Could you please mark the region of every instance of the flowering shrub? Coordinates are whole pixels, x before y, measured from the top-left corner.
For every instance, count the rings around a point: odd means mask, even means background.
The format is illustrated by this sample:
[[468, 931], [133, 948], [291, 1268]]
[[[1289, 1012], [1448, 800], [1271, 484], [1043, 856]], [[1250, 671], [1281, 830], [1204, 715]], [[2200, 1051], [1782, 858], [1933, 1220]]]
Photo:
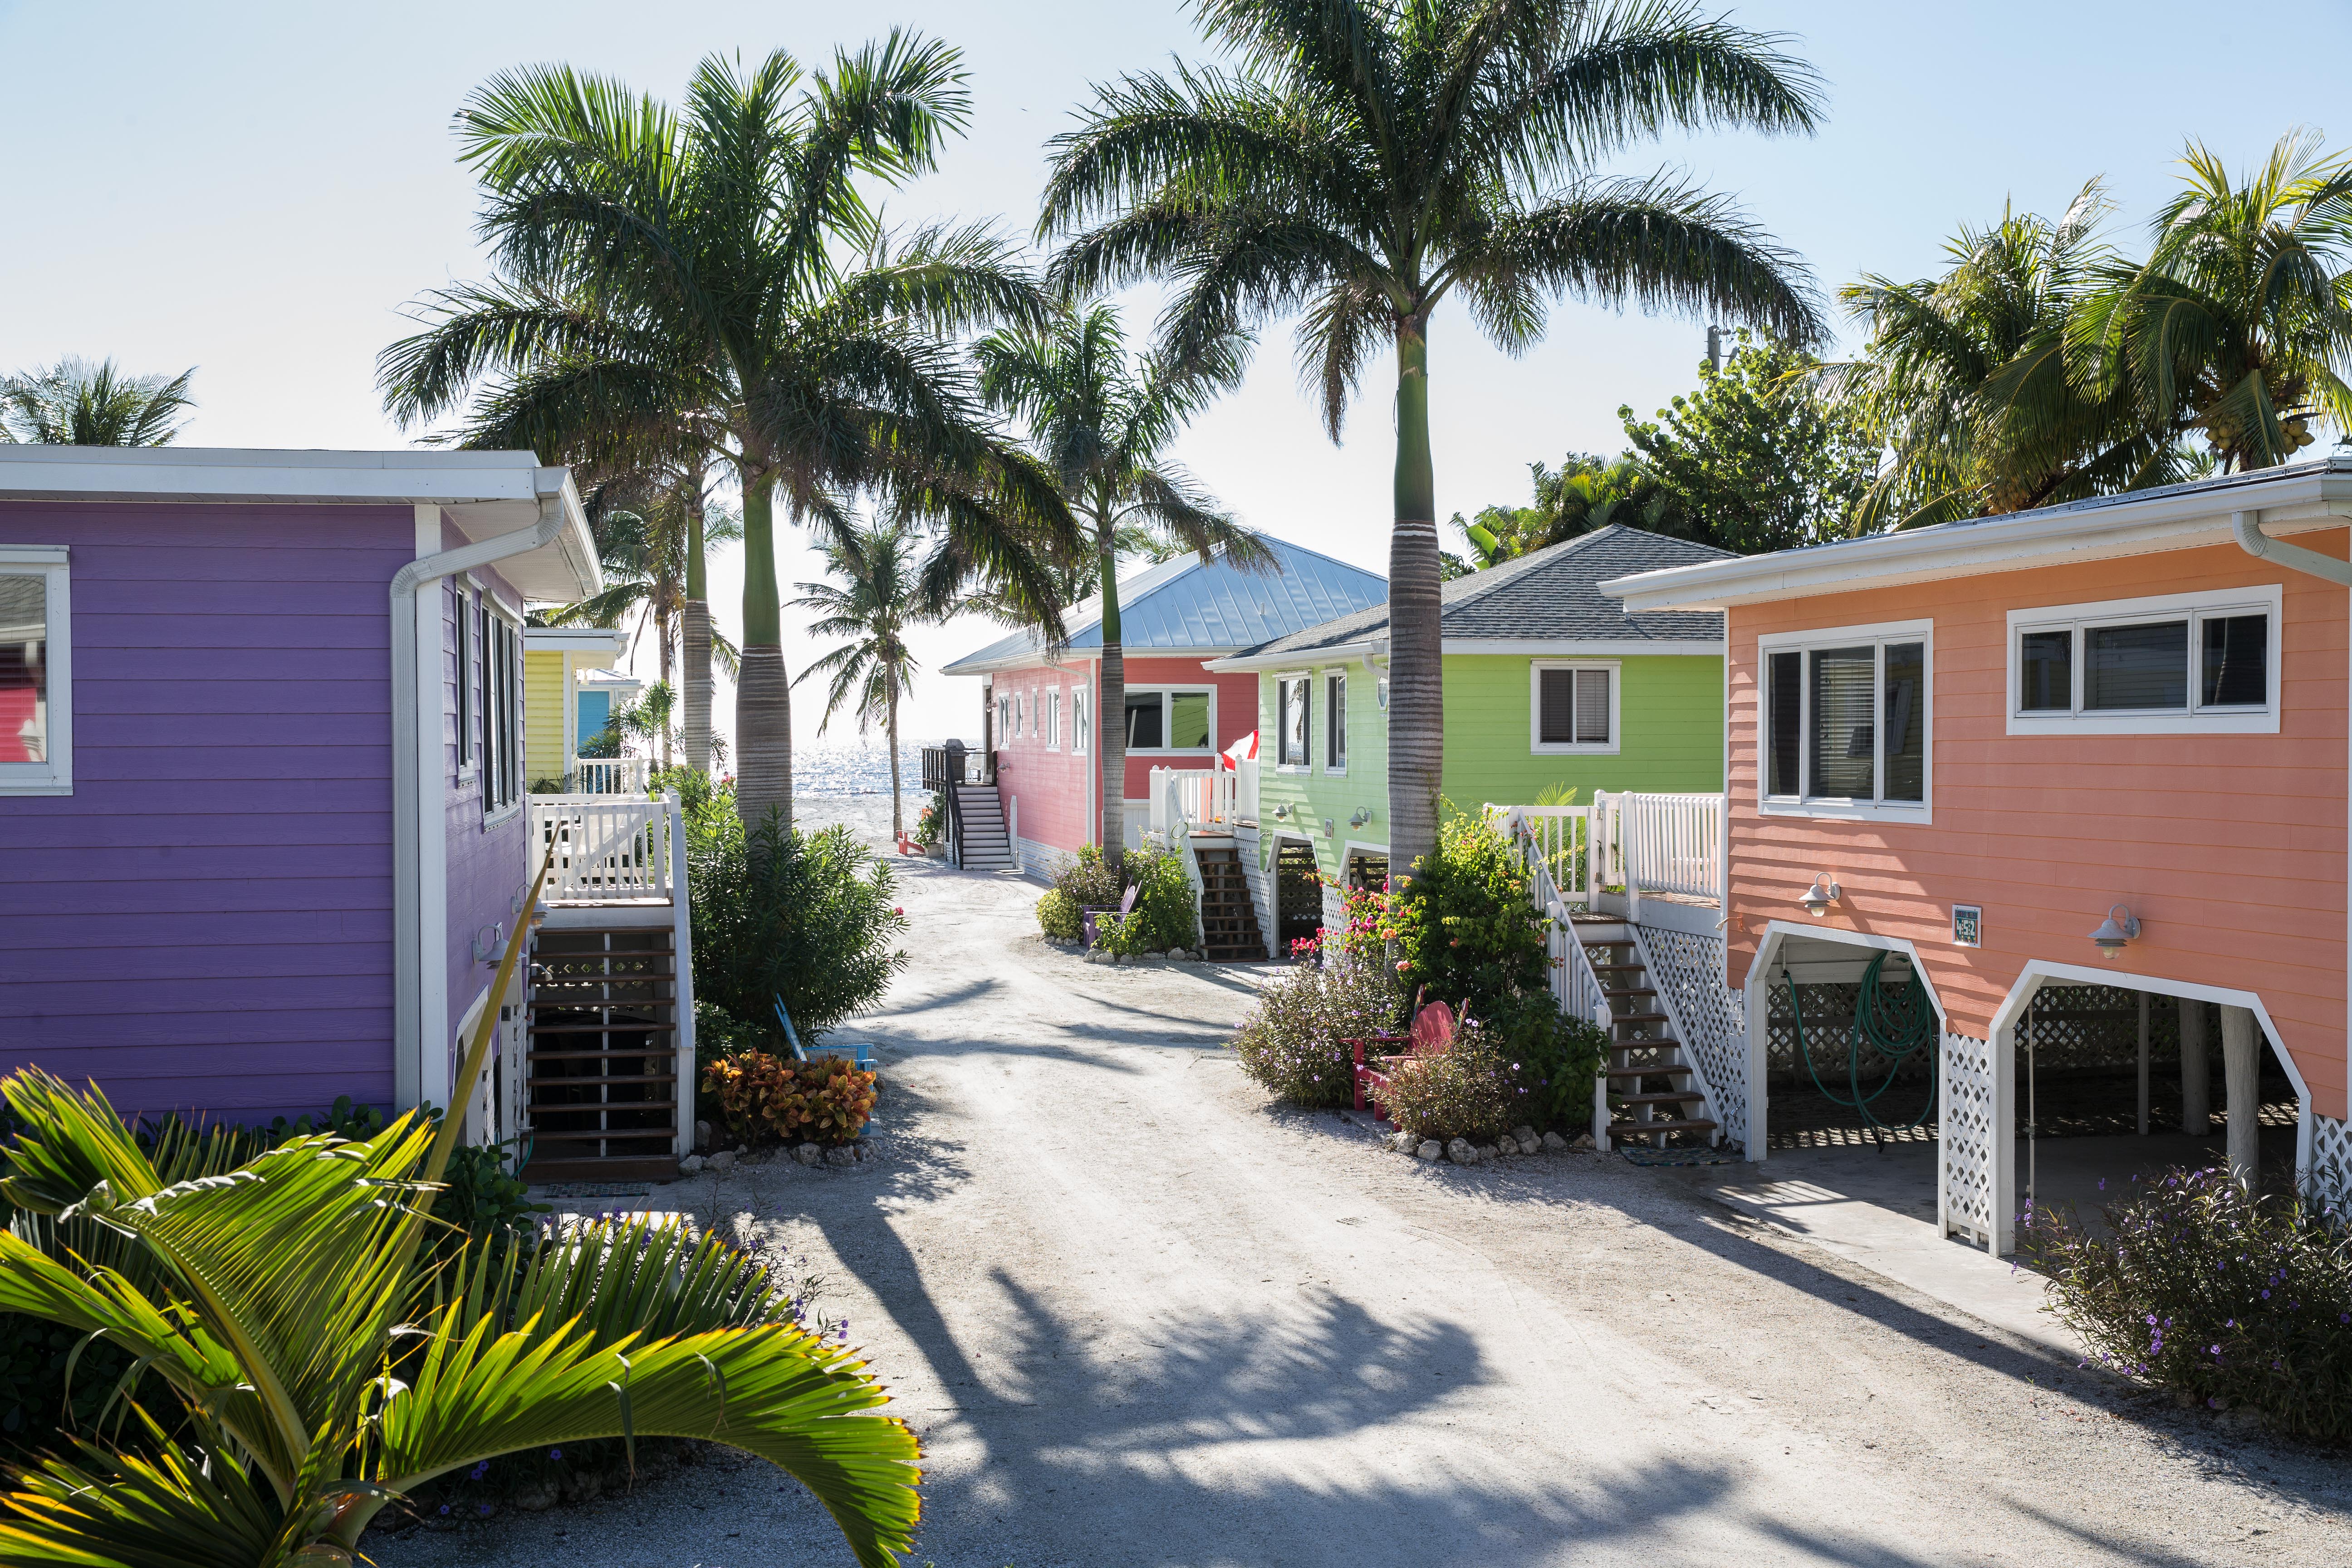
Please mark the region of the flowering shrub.
[[1338, 958], [1353, 963], [1389, 965], [1385, 953], [1389, 916], [1389, 895], [1385, 889], [1363, 889], [1348, 887], [1329, 877], [1318, 875], [1317, 880], [1337, 892], [1343, 909], [1343, 922], [1339, 928], [1319, 927], [1315, 936], [1293, 941], [1290, 956], [1300, 961], [1317, 957], [1327, 963]]
[[1446, 1050], [1397, 1064], [1382, 1100], [1391, 1121], [1402, 1130], [1423, 1139], [1488, 1139], [1530, 1119], [1521, 1115], [1512, 1064], [1504, 1057], [1491, 1029], [1474, 1021], [1464, 1026]]
[[2055, 1310], [2108, 1368], [2213, 1406], [2240, 1403], [2260, 1409], [2280, 1431], [2331, 1443], [2352, 1439], [2352, 1237], [2329, 1216], [2293, 1198], [2249, 1198], [2221, 1168], [2178, 1171], [2147, 1181], [2102, 1211], [2110, 1234], [2094, 1235], [2069, 1213], [2029, 1213], [2021, 1228], [2020, 1252], [2051, 1278]]
[[[1087, 845], [1080, 847], [1074, 858], [1060, 867], [1054, 877], [1054, 889], [1068, 898], [1076, 909], [1115, 907], [1120, 902], [1127, 884], [1104, 858], [1098, 846]], [[1131, 864], [1136, 858], [1127, 857]]]
[[1247, 1076], [1286, 1100], [1312, 1109], [1349, 1104], [1352, 1094], [1351, 1048], [1343, 1042], [1394, 1030], [1402, 1022], [1404, 996], [1392, 977], [1379, 965], [1334, 963], [1322, 967], [1305, 965], [1285, 972], [1260, 992], [1257, 1007], [1230, 1043]]
[[824, 1057], [799, 1063], [761, 1051], [746, 1051], [714, 1061], [705, 1068], [705, 1082], [731, 1133], [749, 1142], [779, 1141], [843, 1144], [855, 1141], [877, 1101], [876, 1076], [840, 1058]]
[[[1195, 901], [1189, 878], [1177, 853], [1134, 850], [1123, 856], [1127, 873], [1139, 893], [1131, 912], [1124, 918], [1115, 915], [1097, 917], [1098, 948], [1114, 954], [1136, 954], [1198, 945], [1198, 928]], [[1108, 901], [1118, 903], [1123, 893]]]
[[912, 836], [916, 842], [926, 846], [936, 845], [945, 837], [946, 818], [943, 792], [934, 792], [919, 814]]
[[1549, 990], [1517, 997], [1490, 1009], [1483, 1026], [1508, 1062], [1514, 1107], [1512, 1125], [1530, 1125], [1540, 1131], [1557, 1128], [1570, 1131], [1589, 1129], [1592, 1111], [1594, 1080], [1603, 1060], [1608, 1036], [1591, 1021], [1560, 1014]]
[[1067, 894], [1055, 888], [1049, 890], [1039, 899], [1035, 908], [1036, 919], [1046, 936], [1062, 940], [1076, 940], [1082, 933], [1080, 906]]
[[1466, 1004], [1477, 1014], [1518, 994], [1546, 989], [1548, 968], [1544, 936], [1517, 852], [1486, 821], [1456, 811], [1441, 823], [1437, 851], [1417, 861], [1411, 880], [1385, 900], [1377, 935], [1400, 946], [1399, 972], [1409, 992], [1426, 984], [1430, 995]]

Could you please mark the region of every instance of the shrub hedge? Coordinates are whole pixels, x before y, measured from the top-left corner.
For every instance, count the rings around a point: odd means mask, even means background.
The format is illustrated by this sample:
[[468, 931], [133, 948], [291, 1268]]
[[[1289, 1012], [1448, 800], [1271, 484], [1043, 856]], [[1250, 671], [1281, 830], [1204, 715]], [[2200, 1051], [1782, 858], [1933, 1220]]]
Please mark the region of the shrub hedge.
[[1352, 1094], [1352, 1051], [1345, 1042], [1394, 1030], [1402, 1024], [1404, 998], [1392, 975], [1377, 965], [1335, 962], [1323, 967], [1303, 964], [1286, 971], [1261, 990], [1256, 1007], [1230, 1044], [1248, 1077], [1286, 1101], [1313, 1109], [1349, 1104]]

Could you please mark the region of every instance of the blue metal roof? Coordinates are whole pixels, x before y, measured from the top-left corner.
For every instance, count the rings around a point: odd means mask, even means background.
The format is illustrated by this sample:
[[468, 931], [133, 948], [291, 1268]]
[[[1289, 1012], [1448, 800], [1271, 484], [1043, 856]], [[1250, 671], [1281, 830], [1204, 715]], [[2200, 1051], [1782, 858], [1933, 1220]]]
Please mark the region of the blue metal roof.
[[[1385, 602], [1385, 578], [1296, 544], [1265, 536], [1280, 569], [1261, 574], [1232, 567], [1222, 557], [1208, 566], [1191, 554], [1155, 566], [1118, 584], [1123, 647], [1128, 653], [1192, 652], [1210, 658], [1267, 641]], [[1023, 630], [944, 666], [941, 673], [969, 675], [1036, 663], [1045, 654], [1044, 640], [1033, 630]], [[1099, 607], [1094, 614], [1070, 626], [1069, 652], [1081, 654], [1102, 647]]]

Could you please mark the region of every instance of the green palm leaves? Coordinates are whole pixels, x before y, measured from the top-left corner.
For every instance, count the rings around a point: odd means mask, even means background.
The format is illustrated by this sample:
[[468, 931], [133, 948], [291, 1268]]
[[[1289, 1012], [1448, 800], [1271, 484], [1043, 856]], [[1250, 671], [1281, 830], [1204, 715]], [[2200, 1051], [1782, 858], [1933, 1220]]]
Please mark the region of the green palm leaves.
[[145, 1440], [121, 1454], [87, 1441], [22, 1475], [0, 1505], [0, 1555], [14, 1563], [263, 1564], [344, 1562], [384, 1502], [434, 1477], [515, 1449], [609, 1436], [708, 1437], [760, 1455], [812, 1487], [866, 1564], [889, 1564], [917, 1520], [915, 1441], [901, 1423], [867, 1415], [885, 1397], [853, 1355], [800, 1331], [755, 1262], [674, 1225], [603, 1224], [541, 1243], [519, 1267], [471, 1251], [445, 1268], [418, 1267], [437, 1142], [433, 1126], [411, 1114], [364, 1142], [299, 1137], [235, 1168], [170, 1182], [148, 1162], [104, 1099], [29, 1070], [0, 1084], [23, 1125], [14, 1173], [0, 1188], [19, 1209], [64, 1225], [92, 1224], [137, 1244], [137, 1271], [0, 1234], [0, 1310], [32, 1313], [117, 1343], [170, 1388], [181, 1407], [176, 1423], [139, 1413]]
[[88, 446], [138, 447], [168, 445], [177, 437], [181, 415], [194, 405], [188, 392], [193, 368], [174, 377], [127, 375], [110, 359], [95, 363], [69, 357], [44, 369], [0, 379], [0, 442]]
[[800, 680], [822, 675], [830, 680], [820, 733], [845, 706], [856, 716], [862, 735], [873, 723], [882, 723], [890, 755], [894, 836], [904, 836], [898, 717], [900, 700], [911, 691], [918, 665], [904, 638], [909, 626], [931, 616], [919, 583], [912, 541], [903, 523], [894, 520], [853, 531], [825, 547], [826, 563], [838, 582], [798, 584], [803, 595], [792, 605], [818, 616], [809, 629], [814, 637], [849, 638], [803, 670]]

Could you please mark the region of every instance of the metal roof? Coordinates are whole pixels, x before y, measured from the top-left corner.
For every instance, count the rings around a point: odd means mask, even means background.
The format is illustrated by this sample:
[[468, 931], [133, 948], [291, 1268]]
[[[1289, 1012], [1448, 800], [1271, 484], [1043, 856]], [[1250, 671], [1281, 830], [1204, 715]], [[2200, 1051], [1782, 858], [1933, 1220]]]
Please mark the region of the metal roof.
[[[1231, 566], [1222, 557], [1207, 566], [1191, 554], [1155, 566], [1118, 584], [1123, 650], [1130, 654], [1179, 651], [1212, 657], [1280, 637], [1385, 601], [1386, 579], [1294, 543], [1263, 535], [1280, 570], [1259, 574]], [[1034, 630], [1024, 629], [942, 667], [942, 674], [972, 675], [1036, 664], [1045, 656], [1044, 641]], [[1071, 626], [1067, 652], [1081, 656], [1103, 647], [1099, 608]]]
[[[1725, 636], [1723, 616], [1712, 612], [1627, 613], [1622, 605], [1600, 593], [1600, 583], [1633, 574], [1731, 558], [1717, 548], [1622, 525], [1612, 524], [1490, 568], [1447, 581], [1441, 588], [1441, 637], [1445, 641], [1634, 643], [1719, 642]], [[1236, 662], [1348, 646], [1386, 635], [1389, 617], [1385, 603], [1240, 651]]]

